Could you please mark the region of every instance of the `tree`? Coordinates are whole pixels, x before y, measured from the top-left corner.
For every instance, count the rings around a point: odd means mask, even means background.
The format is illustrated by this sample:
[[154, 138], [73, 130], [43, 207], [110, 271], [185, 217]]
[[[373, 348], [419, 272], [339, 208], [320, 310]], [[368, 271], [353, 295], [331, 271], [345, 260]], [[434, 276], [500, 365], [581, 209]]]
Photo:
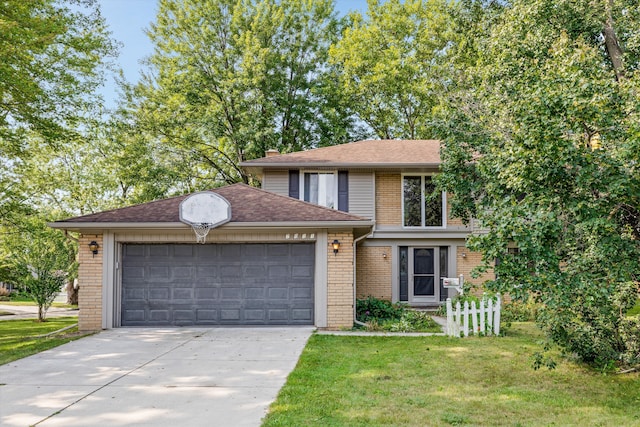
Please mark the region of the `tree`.
[[76, 256], [75, 246], [60, 232], [47, 228], [42, 220], [31, 218], [24, 221], [21, 231], [11, 235], [5, 241], [5, 248], [10, 249], [10, 254], [5, 260], [9, 265], [12, 272], [14, 283], [38, 305], [38, 321], [45, 321], [46, 313], [58, 293], [62, 291], [66, 282], [73, 280], [77, 273]]
[[30, 149], [25, 138], [26, 133], [34, 134], [53, 145], [63, 143], [76, 126], [82, 114], [91, 111], [96, 102], [95, 90], [102, 81], [101, 73], [104, 58], [113, 54], [115, 50], [113, 43], [108, 37], [104, 22], [93, 0], [77, 0], [69, 2], [74, 8], [68, 7], [52, 0], [36, 0], [30, 1], [11, 0], [0, 3], [0, 126], [0, 156], [18, 155]]
[[340, 88], [351, 101], [351, 107], [359, 119], [371, 127], [377, 137], [386, 139], [401, 138], [432, 138], [432, 118], [447, 79], [446, 66], [446, 51], [455, 33], [451, 31], [451, 16], [454, 6], [445, 1], [437, 0], [391, 0], [381, 3], [376, 0], [368, 0], [367, 20], [355, 13], [353, 26], [346, 29], [341, 40], [330, 51], [331, 61], [341, 70], [338, 75]]
[[[467, 28], [482, 29], [474, 49], [456, 46], [451, 51], [457, 66], [455, 82], [441, 113], [440, 134], [444, 140], [442, 186], [453, 194], [452, 212], [463, 219], [478, 218], [487, 231], [471, 237], [469, 247], [483, 252], [486, 266], [495, 264], [496, 280], [487, 286], [519, 298], [533, 297], [544, 305], [538, 320], [552, 340], [587, 362], [605, 367], [615, 363], [640, 364], [637, 346], [640, 324], [624, 317], [628, 308], [635, 302], [640, 276], [640, 162], [639, 106], [638, 102], [640, 38], [637, 31], [640, 15], [634, 1], [515, 1], [509, 3], [498, 17], [489, 13], [485, 23]], [[467, 12], [481, 2], [466, 2]], [[465, 13], [458, 15], [459, 22], [464, 22]]]
[[[148, 34], [155, 45], [155, 52], [149, 59], [150, 70], [126, 107], [136, 117], [132, 130], [143, 135], [149, 147], [163, 158], [169, 158], [177, 162], [170, 167], [179, 173], [188, 172], [183, 181], [200, 188], [241, 181], [250, 182], [238, 165], [240, 161], [263, 156], [267, 149], [275, 148], [283, 152], [305, 149], [328, 141], [324, 136], [336, 122], [343, 125], [349, 122], [336, 108], [340, 106], [323, 93], [329, 86], [325, 77], [328, 47], [340, 32], [341, 23], [336, 17], [331, 0], [293, 2], [217, 0], [197, 1], [161, 0], [155, 24], [151, 25]], [[342, 130], [333, 132], [341, 138], [333, 143], [348, 141], [349, 133]]]

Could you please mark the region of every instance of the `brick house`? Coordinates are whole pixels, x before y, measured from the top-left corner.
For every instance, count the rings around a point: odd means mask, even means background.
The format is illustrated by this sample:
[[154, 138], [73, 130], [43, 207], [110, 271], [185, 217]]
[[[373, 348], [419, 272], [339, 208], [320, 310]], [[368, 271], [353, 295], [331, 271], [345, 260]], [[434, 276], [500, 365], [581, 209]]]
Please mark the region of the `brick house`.
[[442, 286], [442, 278], [467, 274], [479, 261], [479, 255], [466, 251], [464, 242], [471, 229], [448, 217], [447, 194], [435, 192], [432, 180], [440, 165], [438, 140], [371, 140], [287, 154], [268, 152], [267, 157], [241, 163], [241, 168], [262, 181], [262, 190], [239, 184], [210, 190], [229, 205], [229, 218], [208, 233], [206, 244], [196, 244], [192, 228], [181, 221], [180, 205], [189, 195], [54, 222], [50, 226], [80, 233], [79, 301], [81, 330], [94, 330], [124, 326], [243, 325], [310, 325], [333, 329], [352, 326], [355, 298], [369, 295], [419, 306], [436, 306], [446, 299], [450, 291]]

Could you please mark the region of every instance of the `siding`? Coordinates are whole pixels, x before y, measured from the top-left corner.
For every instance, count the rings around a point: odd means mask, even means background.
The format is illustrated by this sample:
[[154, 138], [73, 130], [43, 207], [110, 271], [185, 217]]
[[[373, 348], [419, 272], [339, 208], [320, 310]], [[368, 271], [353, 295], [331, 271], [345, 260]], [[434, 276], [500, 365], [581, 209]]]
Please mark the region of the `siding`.
[[359, 172], [349, 172], [349, 213], [371, 219], [375, 219], [375, 177], [373, 173]]
[[262, 181], [262, 189], [281, 195], [285, 196], [289, 196], [289, 175], [288, 171], [265, 171]]

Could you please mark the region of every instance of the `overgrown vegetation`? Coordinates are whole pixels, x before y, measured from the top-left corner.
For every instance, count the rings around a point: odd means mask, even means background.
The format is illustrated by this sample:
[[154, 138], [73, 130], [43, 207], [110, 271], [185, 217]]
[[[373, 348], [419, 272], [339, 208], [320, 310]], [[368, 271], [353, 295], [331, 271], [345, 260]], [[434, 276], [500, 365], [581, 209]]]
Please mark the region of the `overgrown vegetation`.
[[59, 330], [77, 323], [77, 317], [63, 317], [50, 319], [44, 323], [31, 320], [6, 320], [0, 321], [0, 365], [52, 348], [84, 336], [77, 333], [77, 328], [73, 328], [52, 336], [46, 337], [39, 337], [58, 330]]
[[555, 370], [533, 370], [531, 357], [544, 335], [533, 323], [514, 323], [508, 335], [503, 337], [455, 339], [444, 337], [361, 337], [312, 335], [300, 359], [264, 420], [263, 427], [280, 426], [437, 426], [460, 425], [478, 426], [599, 425], [631, 426], [640, 424], [640, 372], [624, 375], [603, 375], [587, 366], [563, 358], [557, 350], [551, 353], [558, 362]]
[[640, 19], [636, 0], [594, 1], [517, 0], [510, 2], [458, 2], [463, 7], [456, 19], [470, 43], [454, 43], [450, 51], [452, 88], [440, 110], [443, 172], [437, 179], [449, 194], [453, 215], [477, 222], [485, 230], [470, 237], [467, 247], [483, 254], [486, 268], [493, 268], [498, 279], [487, 284], [490, 290], [508, 294], [518, 302], [533, 297], [540, 306], [536, 319], [551, 341], [582, 360], [600, 368], [640, 364], [632, 337], [640, 332], [624, 315], [636, 303], [640, 272], [640, 147], [638, 89], [640, 85], [640, 45], [637, 30]]
[[429, 313], [409, 309], [406, 304], [392, 302], [369, 296], [356, 301], [356, 316], [359, 321], [367, 323], [367, 330], [374, 331], [407, 332], [442, 332], [442, 328], [431, 317]]

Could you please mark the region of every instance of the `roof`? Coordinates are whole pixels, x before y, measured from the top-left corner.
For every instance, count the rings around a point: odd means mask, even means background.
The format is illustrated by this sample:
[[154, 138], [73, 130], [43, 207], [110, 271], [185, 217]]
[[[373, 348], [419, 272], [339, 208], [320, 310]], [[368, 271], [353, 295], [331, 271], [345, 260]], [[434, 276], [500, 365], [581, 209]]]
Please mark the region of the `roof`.
[[[235, 184], [210, 190], [223, 197], [230, 203], [232, 216], [229, 223], [258, 223], [266, 226], [270, 224], [279, 225], [287, 225], [284, 223], [340, 223], [344, 225], [355, 225], [359, 226], [374, 225], [368, 219], [332, 209], [319, 206], [252, 187], [245, 184]], [[118, 227], [118, 225], [126, 224], [131, 227], [142, 224], [151, 224], [180, 225], [179, 210], [179, 204], [190, 195], [175, 197], [117, 209], [71, 218], [51, 223], [51, 227], [65, 229], [86, 228], [90, 225], [96, 228], [105, 227]]]
[[435, 167], [441, 164], [440, 153], [440, 141], [436, 140], [363, 140], [344, 144], [285, 154], [271, 156], [243, 162], [239, 165], [251, 172], [258, 172], [263, 169], [268, 169], [295, 167], [333, 167], [356, 168], [412, 168]]

